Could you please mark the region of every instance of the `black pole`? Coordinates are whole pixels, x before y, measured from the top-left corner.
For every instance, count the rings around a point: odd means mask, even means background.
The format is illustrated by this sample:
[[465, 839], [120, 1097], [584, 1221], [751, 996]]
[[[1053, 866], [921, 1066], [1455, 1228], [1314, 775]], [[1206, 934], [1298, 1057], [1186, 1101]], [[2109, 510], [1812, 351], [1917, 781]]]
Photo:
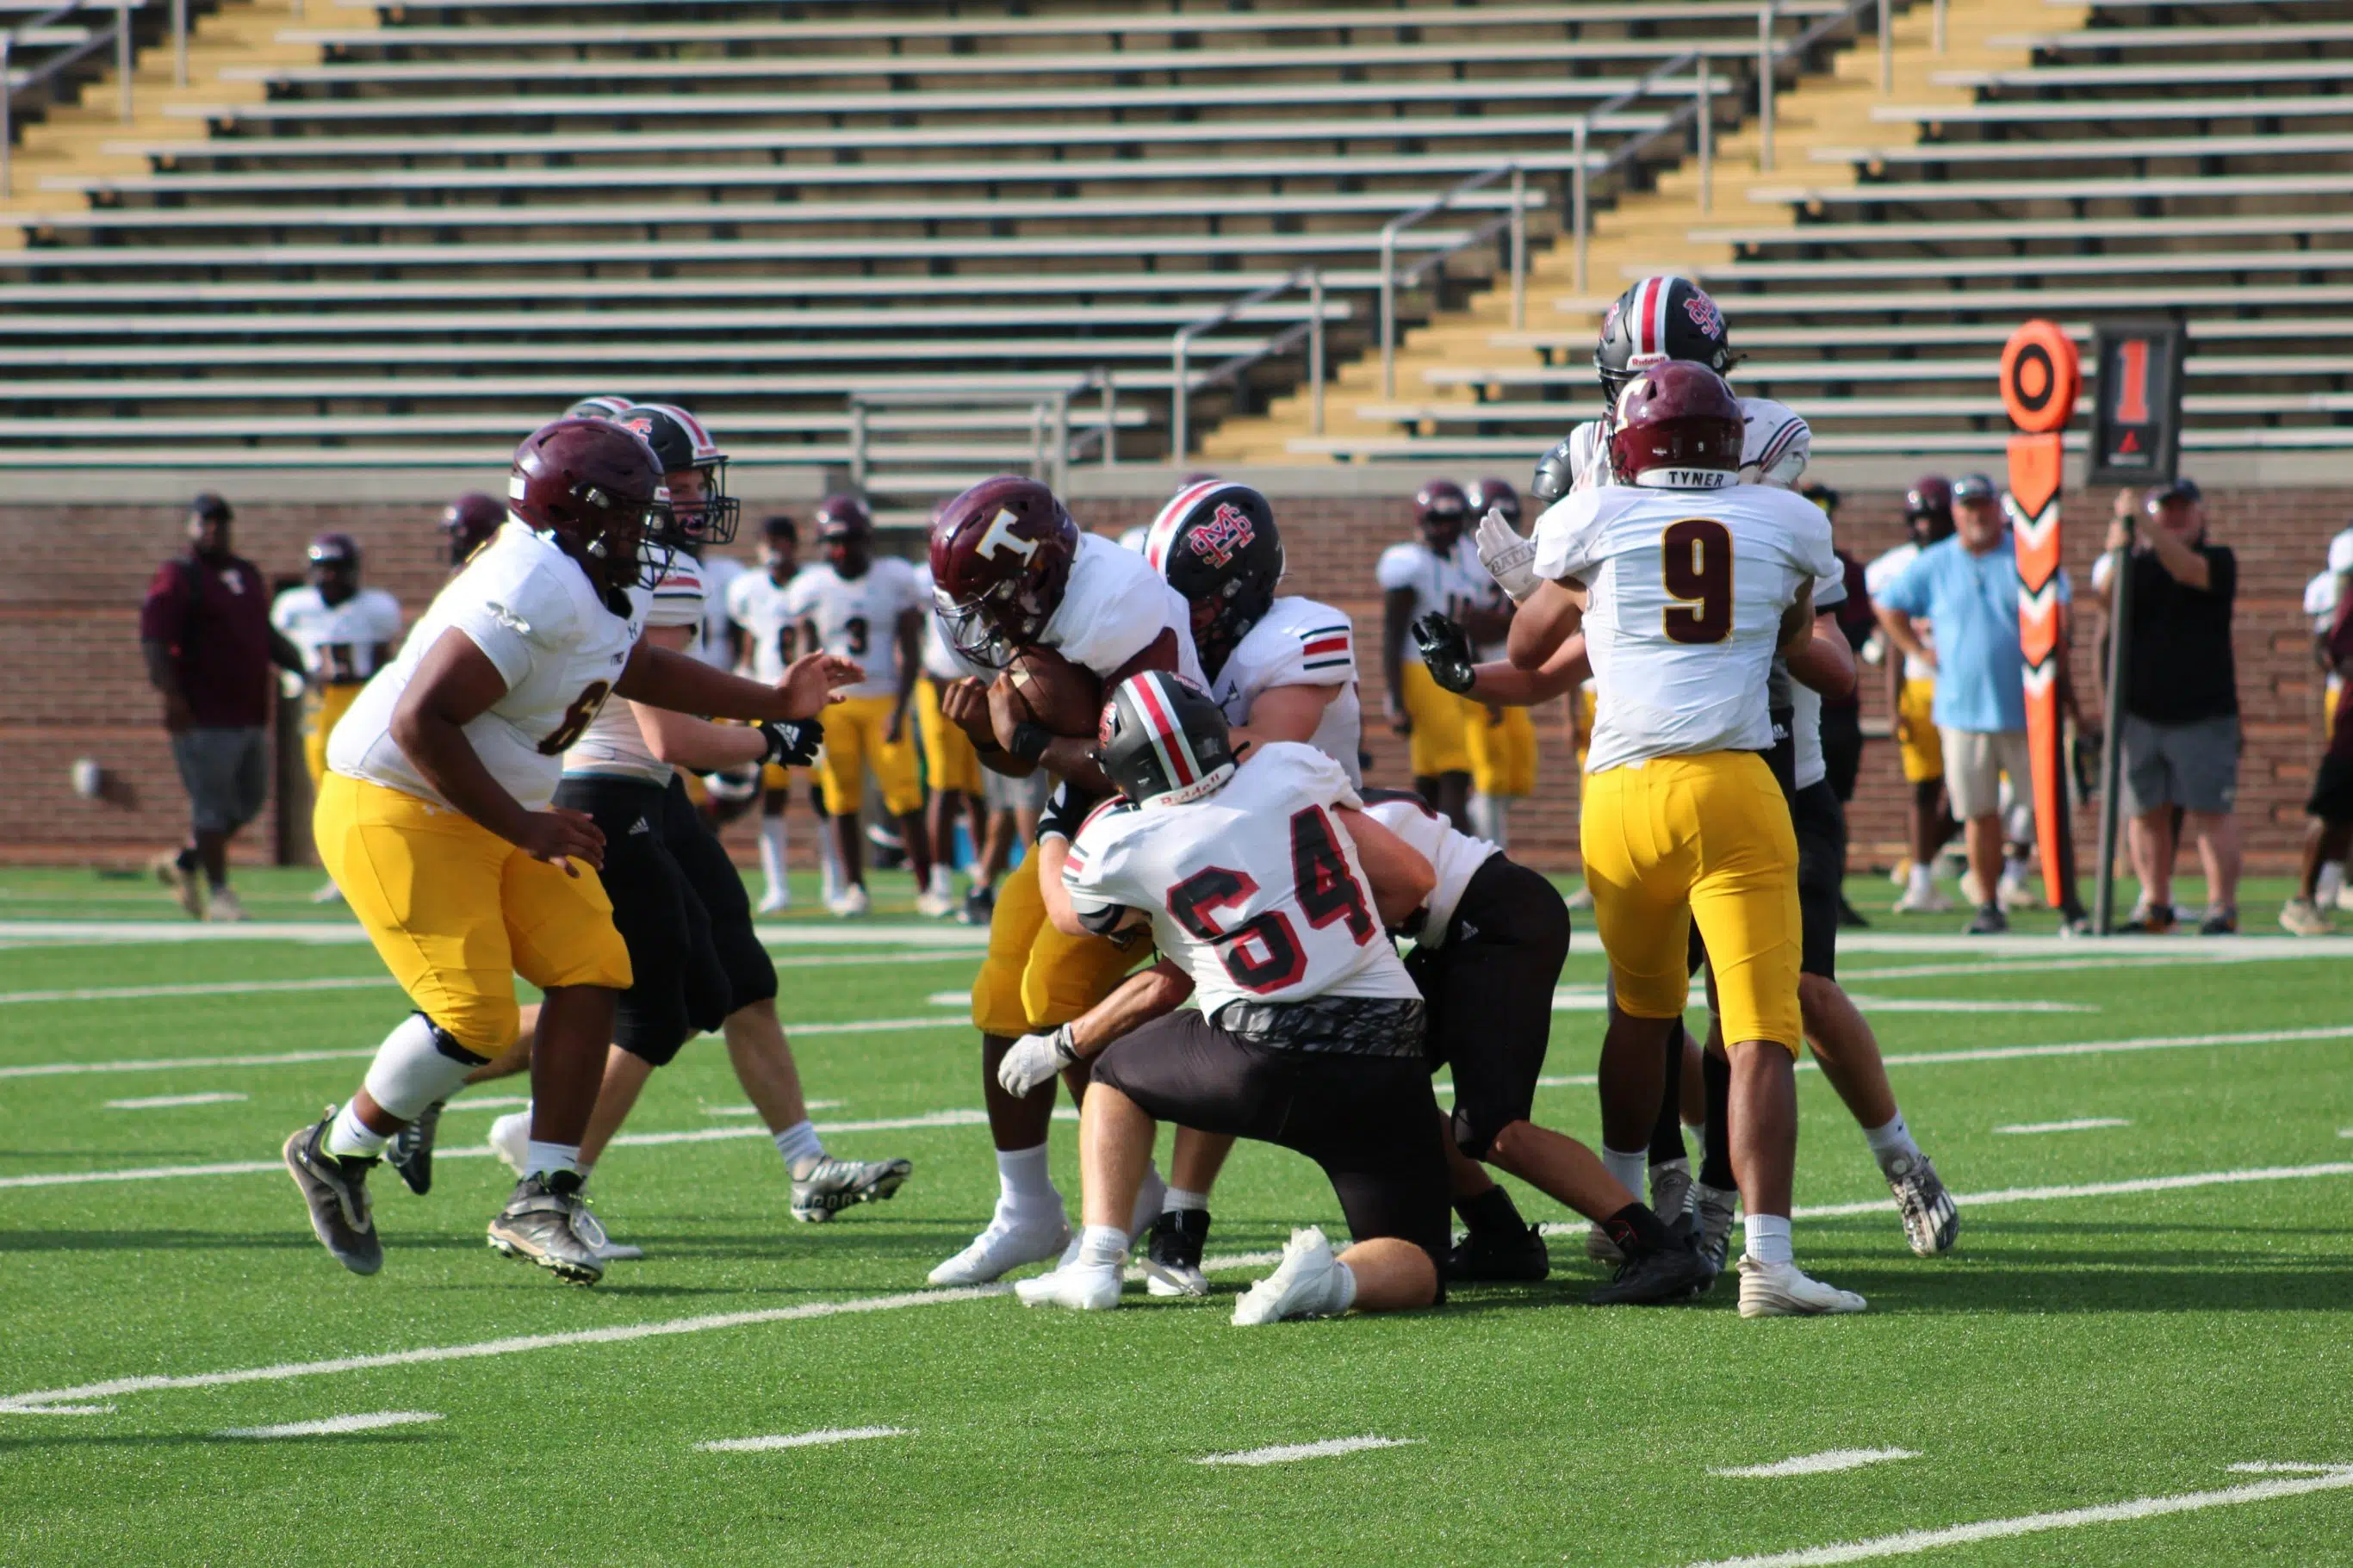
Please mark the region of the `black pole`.
[[2129, 514], [2121, 519], [2126, 536], [2124, 547], [2113, 553], [2109, 597], [2107, 667], [2099, 823], [2099, 858], [2094, 921], [2094, 934], [2112, 935], [2116, 845], [2120, 809], [2121, 736], [2128, 681], [2126, 645], [2129, 633], [2132, 601], [2131, 546], [2134, 523]]

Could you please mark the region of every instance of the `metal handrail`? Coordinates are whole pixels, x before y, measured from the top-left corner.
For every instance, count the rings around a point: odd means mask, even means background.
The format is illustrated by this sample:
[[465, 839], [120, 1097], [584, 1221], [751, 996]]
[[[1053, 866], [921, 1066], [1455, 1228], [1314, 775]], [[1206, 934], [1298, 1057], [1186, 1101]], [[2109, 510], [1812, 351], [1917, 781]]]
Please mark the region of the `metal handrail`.
[[[1177, 330], [1171, 342], [1171, 463], [1183, 463], [1189, 448], [1189, 398], [1196, 385], [1206, 387], [1235, 379], [1252, 365], [1283, 351], [1304, 337], [1309, 346], [1308, 379], [1311, 405], [1311, 431], [1320, 436], [1324, 429], [1324, 322], [1327, 311], [1323, 270], [1318, 267], [1298, 268], [1284, 279], [1231, 300], [1217, 311]], [[1245, 310], [1303, 286], [1309, 293], [1308, 318], [1272, 338], [1257, 349], [1232, 356], [1194, 381], [1189, 371], [1191, 343], [1200, 335], [1228, 322]]]
[[[114, 47], [120, 118], [126, 124], [132, 119], [132, 36], [130, 13], [142, 7], [146, 0], [63, 0], [50, 8], [0, 33], [0, 200], [13, 193], [12, 160], [17, 100], [37, 92], [49, 94], [58, 77], [109, 45]], [[12, 82], [15, 58], [41, 34], [79, 13], [101, 9], [112, 14], [112, 26], [90, 32], [80, 41], [62, 47], [28, 71], [22, 84]], [[173, 0], [176, 79], [185, 85], [185, 0]]]
[[[1379, 317], [1383, 396], [1393, 396], [1397, 293], [1399, 283], [1410, 288], [1460, 250], [1481, 243], [1508, 224], [1511, 235], [1512, 321], [1514, 331], [1525, 327], [1526, 179], [1524, 167], [1514, 161], [1470, 176], [1422, 205], [1389, 220], [1380, 230], [1380, 276]], [[1396, 246], [1398, 236], [1421, 221], [1449, 209], [1459, 200], [1509, 174], [1512, 199], [1505, 212], [1478, 226], [1455, 244], [1427, 255], [1400, 279], [1396, 268]]]

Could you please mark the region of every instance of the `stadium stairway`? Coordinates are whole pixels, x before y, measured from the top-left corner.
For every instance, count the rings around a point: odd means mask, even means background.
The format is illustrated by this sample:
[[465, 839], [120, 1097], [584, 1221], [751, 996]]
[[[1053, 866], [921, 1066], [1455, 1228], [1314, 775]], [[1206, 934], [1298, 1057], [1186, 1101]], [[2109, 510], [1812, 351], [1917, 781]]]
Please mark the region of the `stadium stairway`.
[[[1771, 164], [1759, 166], [1765, 142], [1751, 106], [1739, 127], [1717, 133], [1706, 200], [1695, 156], [1662, 172], [1650, 190], [1630, 192], [1592, 216], [1583, 311], [1553, 310], [1578, 294], [1574, 247], [1564, 239], [1530, 258], [1525, 328], [1514, 328], [1508, 279], [1399, 336], [1392, 392], [1385, 392], [1377, 351], [1340, 367], [1325, 393], [1325, 432], [1313, 434], [1305, 389], [1271, 404], [1264, 416], [1229, 420], [1203, 440], [1204, 458], [1234, 466], [1356, 459], [1492, 460], [1517, 484], [1531, 455], [1598, 410], [1599, 389], [1588, 365], [1602, 305], [1635, 277], [1651, 272], [1704, 273], [1736, 260], [1736, 248], [1706, 232], [1736, 220], [1751, 229], [1798, 229], [1801, 216], [1796, 205], [1761, 205], [1750, 194], [1805, 180], [1819, 185], [1858, 183], [1861, 165], [1817, 163], [1815, 151], [1884, 139], [1872, 115], [1883, 103], [1967, 105], [1972, 92], [1938, 79], [1952, 72], [2016, 70], [2032, 65], [2032, 52], [2009, 37], [2025, 31], [2081, 26], [2090, 9], [2038, 0], [1964, 0], [1947, 8], [1945, 48], [1935, 48], [1931, 6], [1917, 4], [1896, 13], [1891, 30], [1892, 91], [1883, 91], [1876, 39], [1864, 33], [1833, 57], [1828, 74], [1802, 76], [1777, 96]], [[1546, 396], [1561, 402], [1556, 434], [1483, 434], [1484, 426], [1441, 430], [1441, 420], [1416, 416], [1418, 405], [1473, 404], [1504, 395], [1503, 387], [1462, 379], [1468, 367], [1516, 357], [1542, 363]], [[1743, 343], [1736, 303], [1730, 306], [1736, 347]]]

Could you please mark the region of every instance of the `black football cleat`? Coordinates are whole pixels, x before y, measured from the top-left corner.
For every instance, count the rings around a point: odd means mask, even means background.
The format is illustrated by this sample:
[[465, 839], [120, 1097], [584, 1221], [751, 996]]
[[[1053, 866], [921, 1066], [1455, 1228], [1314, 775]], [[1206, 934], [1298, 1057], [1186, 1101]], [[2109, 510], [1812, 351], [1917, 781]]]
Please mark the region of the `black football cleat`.
[[1472, 1231], [1451, 1247], [1446, 1258], [1445, 1275], [1448, 1283], [1531, 1283], [1544, 1280], [1549, 1274], [1549, 1252], [1537, 1226], [1530, 1224], [1524, 1231], [1500, 1230]]
[[419, 1196], [428, 1194], [432, 1184], [432, 1155], [438, 1133], [438, 1124], [447, 1101], [436, 1101], [391, 1140], [385, 1157], [409, 1189]]
[[1209, 1291], [1201, 1263], [1211, 1218], [1206, 1210], [1163, 1211], [1151, 1228], [1146, 1254], [1141, 1263], [1149, 1294], [1158, 1297], [1206, 1297]]
[[353, 1273], [371, 1276], [381, 1269], [383, 1256], [380, 1239], [373, 1226], [372, 1206], [365, 1184], [367, 1172], [376, 1160], [336, 1156], [326, 1152], [322, 1142], [335, 1113], [331, 1106], [327, 1115], [315, 1124], [290, 1134], [281, 1149], [285, 1164], [304, 1197], [316, 1237], [335, 1259]]
[[489, 1225], [489, 1245], [506, 1256], [534, 1263], [570, 1283], [594, 1286], [604, 1273], [604, 1260], [578, 1222], [587, 1215], [579, 1194], [579, 1178], [575, 1173], [565, 1171], [522, 1178], [513, 1190], [509, 1203]]
[[1698, 1237], [1685, 1226], [1677, 1226], [1672, 1246], [1630, 1258], [1618, 1267], [1610, 1281], [1588, 1294], [1588, 1303], [1598, 1306], [1678, 1304], [1688, 1301], [1712, 1286], [1718, 1271], [1703, 1252]]

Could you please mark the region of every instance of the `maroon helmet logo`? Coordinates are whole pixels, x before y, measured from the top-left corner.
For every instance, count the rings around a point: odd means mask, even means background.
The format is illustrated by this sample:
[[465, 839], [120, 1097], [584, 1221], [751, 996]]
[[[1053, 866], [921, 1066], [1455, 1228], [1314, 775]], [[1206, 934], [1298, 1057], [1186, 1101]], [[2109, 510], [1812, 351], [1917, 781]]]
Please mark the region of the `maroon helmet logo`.
[[1224, 567], [1239, 551], [1252, 542], [1256, 533], [1249, 515], [1229, 503], [1220, 502], [1211, 516], [1193, 529], [1187, 537], [1191, 550], [1212, 567]]
[[1709, 296], [1695, 289], [1684, 302], [1685, 310], [1694, 326], [1712, 339], [1719, 342], [1726, 336], [1726, 330], [1719, 309]]

